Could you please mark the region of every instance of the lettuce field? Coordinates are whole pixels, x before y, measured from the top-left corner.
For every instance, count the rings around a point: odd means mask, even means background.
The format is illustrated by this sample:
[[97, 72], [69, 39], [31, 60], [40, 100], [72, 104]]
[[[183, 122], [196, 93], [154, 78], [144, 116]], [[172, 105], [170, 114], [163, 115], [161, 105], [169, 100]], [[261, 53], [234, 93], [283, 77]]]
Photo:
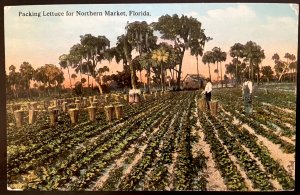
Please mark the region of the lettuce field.
[[[97, 191], [176, 191], [184, 190], [201, 191], [264, 191], [295, 190], [295, 143], [296, 121], [296, 96], [292, 87], [280, 85], [255, 88], [253, 99], [254, 113], [249, 116], [244, 114], [241, 89], [233, 88], [214, 89], [212, 93], [212, 99], [218, 101], [218, 108], [216, 116], [199, 108], [200, 91], [168, 92], [157, 96], [151, 95], [138, 104], [129, 104], [123, 98], [117, 99], [124, 105], [122, 117], [111, 121], [107, 120], [103, 107], [110, 102], [102, 97], [98, 96], [100, 103], [96, 107], [95, 121], [90, 121], [86, 106], [80, 106], [76, 123], [71, 122], [69, 112], [63, 110], [61, 104], [53, 105], [58, 109], [57, 120], [54, 125], [50, 125], [49, 111], [44, 108], [42, 102], [38, 100], [36, 109], [37, 113], [36, 119], [32, 124], [28, 123], [28, 112], [25, 101], [18, 106], [25, 111], [22, 127], [16, 127], [16, 121], [13, 111], [15, 105], [7, 105], [7, 181], [9, 189], [26, 190]], [[67, 103], [72, 106], [72, 101]]]

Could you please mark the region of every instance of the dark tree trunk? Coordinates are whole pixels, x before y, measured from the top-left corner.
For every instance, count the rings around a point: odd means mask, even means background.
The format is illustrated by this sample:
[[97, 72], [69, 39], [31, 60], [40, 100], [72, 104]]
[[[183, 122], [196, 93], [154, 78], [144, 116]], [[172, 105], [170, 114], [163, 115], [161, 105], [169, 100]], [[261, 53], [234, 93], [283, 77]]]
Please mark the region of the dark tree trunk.
[[137, 89], [136, 85], [136, 81], [135, 77], [136, 75], [135, 74], [135, 70], [131, 62], [131, 60], [128, 60], [130, 64], [129, 66], [130, 66], [131, 79], [132, 89]]
[[236, 66], [236, 88], [238, 85], [238, 59], [237, 57]]
[[254, 73], [253, 62], [251, 58], [250, 62], [251, 68], [251, 80], [253, 83], [254, 79]]
[[260, 80], [260, 76], [259, 69], [260, 71], [259, 67], [259, 64], [257, 59], [257, 85], [259, 85]]
[[161, 61], [161, 87], [162, 91], [164, 91], [163, 78], [164, 75], [163, 70], [163, 65]]
[[211, 82], [211, 75], [210, 68], [210, 64], [208, 62], [209, 72], [209, 76]]
[[143, 71], [140, 71], [140, 81], [142, 84], [142, 75], [141, 72]]
[[180, 88], [181, 82], [181, 76], [182, 66], [183, 58], [185, 50], [183, 47], [183, 50], [180, 55], [180, 60], [178, 73], [177, 82], [177, 90], [181, 89]]
[[196, 57], [197, 65], [197, 69], [198, 81], [199, 90], [201, 86], [200, 82], [200, 78], [198, 77], [200, 77], [199, 73], [198, 60], [198, 55]]
[[27, 86], [28, 99], [31, 99], [31, 95], [30, 86], [30, 81], [28, 81]]
[[219, 73], [218, 64], [218, 60], [217, 63], [217, 89], [219, 85]]
[[68, 75], [69, 75], [70, 87], [72, 90], [72, 86], [71, 79], [69, 71], [69, 67], [67, 65]]
[[220, 65], [221, 77], [221, 86], [223, 89], [223, 80], [222, 69], [222, 65], [220, 61]]
[[150, 70], [150, 66], [148, 66], [147, 69], [147, 92], [150, 92], [150, 75], [151, 71]]

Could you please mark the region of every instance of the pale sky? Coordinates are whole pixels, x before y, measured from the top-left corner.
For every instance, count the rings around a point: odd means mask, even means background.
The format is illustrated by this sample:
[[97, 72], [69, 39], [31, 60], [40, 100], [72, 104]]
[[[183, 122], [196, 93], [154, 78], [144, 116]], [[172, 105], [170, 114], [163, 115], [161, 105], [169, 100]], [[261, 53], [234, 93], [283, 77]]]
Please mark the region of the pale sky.
[[[252, 40], [258, 44], [264, 49], [266, 57], [262, 64], [264, 66], [275, 64], [271, 59], [272, 55], [277, 52], [282, 60], [285, 53], [289, 52], [297, 56], [298, 40], [298, 20], [299, 8], [297, 4], [246, 3], [210, 3], [176, 4], [128, 4], [98, 5], [47, 5], [9, 6], [4, 8], [5, 38], [5, 63], [7, 73], [8, 67], [13, 64], [18, 68], [23, 61], [31, 63], [35, 68], [47, 64], [54, 64], [58, 66], [58, 57], [63, 54], [69, 52], [70, 47], [79, 42], [80, 36], [89, 33], [95, 36], [102, 35], [106, 36], [111, 42], [111, 47], [115, 46], [116, 42], [118, 36], [124, 33], [127, 21], [131, 22], [138, 21], [156, 22], [160, 16], [167, 14], [171, 15], [174, 14], [191, 16], [198, 19], [202, 24], [206, 35], [214, 39], [205, 44], [205, 51], [211, 50], [215, 46], [220, 47], [222, 51], [229, 52], [230, 47], [238, 42], [244, 44], [248, 41]], [[183, 61], [183, 77], [188, 73], [196, 73], [196, 61], [195, 57], [191, 57], [188, 50]], [[152, 16], [104, 16], [104, 11], [124, 11], [127, 13], [130, 11], [148, 11]], [[67, 11], [70, 12], [75, 12], [73, 16], [22, 16], [23, 13], [52, 12], [63, 12], [65, 15]], [[103, 16], [75, 16], [76, 11], [86, 12], [88, 11], [99, 12], [103, 12]], [[108, 65], [112, 72], [121, 71], [122, 64], [103, 62], [100, 66]], [[200, 74], [208, 75], [208, 66], [203, 64], [200, 57], [199, 62]], [[228, 53], [227, 61], [222, 63], [224, 73], [225, 70], [224, 65], [232, 60]], [[216, 76], [213, 72], [215, 66], [211, 64], [212, 79]], [[67, 73], [65, 75], [66, 81], [68, 81]]]

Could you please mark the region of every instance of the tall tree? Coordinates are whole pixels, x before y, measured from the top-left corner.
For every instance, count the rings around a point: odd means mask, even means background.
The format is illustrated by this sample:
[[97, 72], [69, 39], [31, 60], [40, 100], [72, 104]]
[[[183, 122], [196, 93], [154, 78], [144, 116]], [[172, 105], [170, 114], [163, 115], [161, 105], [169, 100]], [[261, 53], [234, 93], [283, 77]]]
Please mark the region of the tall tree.
[[[80, 43], [76, 44], [70, 48], [70, 56], [72, 65], [76, 72], [79, 72], [88, 75], [88, 83], [89, 81], [89, 76], [90, 76], [94, 79], [96, 84], [98, 87], [100, 94], [104, 93], [103, 92], [101, 84], [98, 78], [102, 76], [98, 75], [101, 71], [97, 68], [98, 63], [101, 63], [102, 60], [106, 60], [110, 61], [112, 59], [111, 55], [107, 52], [105, 52], [109, 49], [110, 45], [110, 41], [104, 36], [98, 36], [96, 37], [90, 34], [87, 34], [80, 36]], [[79, 79], [82, 79], [82, 75], [81, 78]]]
[[272, 60], [273, 60], [275, 64], [274, 68], [276, 75], [278, 79], [279, 82], [280, 74], [283, 72], [284, 68], [284, 63], [280, 60], [280, 56], [276, 53], [272, 56]]
[[[48, 81], [45, 73], [45, 66], [40, 66], [42, 67], [37, 68], [34, 73], [33, 79], [39, 83], [41, 83], [45, 86], [46, 85]], [[41, 86], [40, 84], [39, 86]]]
[[226, 61], [226, 52], [222, 52], [221, 48], [217, 47], [214, 47], [212, 50], [215, 62], [217, 62], [217, 72], [218, 76], [217, 77], [217, 81], [219, 81], [219, 74], [218, 63], [220, 63], [221, 77], [221, 84], [223, 88], [223, 86], [222, 79], [223, 81], [222, 68], [221, 63], [222, 61]]
[[[122, 36], [117, 37], [117, 40], [116, 47], [112, 47], [110, 51], [112, 56], [114, 56], [115, 59], [118, 64], [121, 60], [123, 63], [123, 69], [124, 71], [127, 67], [126, 66], [130, 67], [129, 66], [127, 59], [131, 59], [132, 57], [131, 52], [133, 49], [132, 50], [132, 45], [128, 43], [127, 39], [125, 35], [120, 35]], [[125, 50], [127, 53], [126, 54], [130, 56], [126, 56], [125, 54]], [[126, 49], [124, 48], [125, 46], [127, 47]], [[130, 53], [128, 52], [127, 51], [130, 51]]]
[[165, 89], [165, 80], [164, 76], [165, 76], [164, 70], [165, 72], [164, 65], [168, 60], [169, 56], [169, 52], [167, 52], [167, 50], [162, 46], [158, 49], [153, 51], [152, 54], [152, 59], [157, 62], [158, 65], [160, 65], [161, 73], [160, 72], [161, 82], [161, 88], [163, 92]]
[[280, 60], [280, 58], [278, 54], [276, 52], [272, 57], [272, 61], [273, 59], [275, 63]]
[[183, 60], [185, 51], [193, 46], [193, 40], [198, 40], [202, 47], [204, 47], [206, 41], [211, 40], [211, 38], [207, 37], [204, 33], [204, 29], [202, 29], [202, 24], [197, 19], [192, 17], [188, 17], [183, 15], [180, 18], [176, 13], [172, 16], [168, 15], [161, 16], [157, 22], [153, 24], [155, 30], [158, 30], [162, 34], [161, 38], [174, 41], [175, 48], [179, 51], [179, 57], [180, 61], [179, 65], [177, 81], [177, 89], [180, 89], [181, 77]]
[[[284, 57], [285, 59], [286, 57], [287, 62], [286, 62], [288, 65], [288, 67], [287, 67], [290, 73], [291, 70], [292, 72], [292, 68], [290, 68], [291, 64], [294, 62], [296, 58], [294, 54], [286, 53]], [[292, 74], [289, 75], [292, 76]], [[292, 78], [291, 79], [292, 81]]]
[[53, 84], [55, 88], [56, 91], [58, 87], [59, 86], [63, 83], [64, 79], [64, 75], [62, 70], [56, 66], [52, 64], [45, 64], [45, 65], [40, 67], [36, 69], [33, 76], [35, 81], [41, 82], [45, 85], [42, 86], [47, 86], [49, 96], [50, 94], [50, 89]]
[[235, 63], [236, 69], [236, 76], [235, 74], [236, 81], [235, 85], [238, 86], [239, 80], [237, 80], [238, 78], [238, 66], [239, 58], [243, 58], [244, 57], [244, 53], [245, 47], [243, 44], [239, 43], [235, 43], [232, 47], [231, 45], [230, 52], [230, 56], [234, 58], [236, 58], [236, 65]]
[[278, 76], [278, 81], [280, 82], [282, 77], [289, 69], [290, 64], [291, 62], [287, 61], [289, 60], [293, 61], [295, 60], [295, 56], [292, 54], [287, 53], [285, 54], [285, 58], [287, 58], [287, 60], [286, 62], [282, 61], [277, 53], [276, 53], [272, 56], [272, 60], [274, 60], [275, 64], [274, 68], [277, 76]]
[[21, 76], [20, 72], [16, 72], [16, 67], [13, 65], [9, 66], [9, 68], [8, 81], [7, 81], [9, 84], [11, 89], [12, 89], [14, 96], [14, 98], [18, 98], [19, 96], [20, 89], [21, 85], [21, 81], [22, 82], [20, 78], [21, 78]]
[[69, 68], [70, 64], [71, 66], [69, 56], [66, 54], [62, 54], [64, 55], [59, 56], [59, 65], [62, 66], [60, 67], [64, 69], [67, 68], [69, 78], [70, 84], [69, 82], [71, 89], [72, 87], [71, 77], [70, 75]]
[[254, 78], [253, 58], [254, 59], [255, 55], [254, 57], [254, 52], [256, 49], [256, 43], [252, 41], [248, 41], [245, 45], [244, 54], [243, 54], [245, 58], [245, 61], [248, 62], [249, 62], [249, 78], [252, 82]]
[[205, 52], [202, 58], [202, 62], [205, 64], [208, 64], [209, 72], [209, 77], [211, 81], [210, 63], [214, 63], [214, 58], [213, 53], [212, 51], [208, 51], [206, 52]]
[[80, 78], [82, 78], [83, 70], [82, 62], [83, 58], [82, 56], [84, 52], [84, 49], [82, 45], [78, 43], [74, 45], [70, 48], [70, 50], [68, 56], [68, 61], [70, 64], [72, 68], [74, 68], [76, 73], [80, 72]]
[[145, 53], [149, 52], [149, 48], [151, 47], [151, 43], [155, 43], [157, 38], [153, 35], [153, 30], [150, 25], [149, 25], [144, 21], [140, 22], [138, 21], [134, 21], [136, 22], [128, 23], [125, 28], [126, 31], [124, 36], [123, 34], [123, 50], [125, 55], [126, 61], [129, 65], [131, 76], [132, 89], [137, 89], [136, 82], [135, 78], [136, 78], [134, 66], [132, 64], [132, 57], [131, 53], [134, 48], [141, 56], [144, 52]]
[[221, 61], [219, 61], [220, 63], [221, 77], [221, 84], [223, 89], [223, 79], [224, 81], [223, 75], [222, 66], [222, 62], [225, 62], [227, 57], [227, 56], [226, 52], [221, 52], [219, 60]]
[[[172, 83], [176, 83], [174, 81], [175, 72], [178, 73], [177, 66], [180, 62], [180, 59], [178, 54], [179, 52], [171, 45], [163, 42], [159, 44], [161, 45], [164, 44], [165, 46], [164, 45], [165, 50], [169, 53], [168, 59], [165, 67], [166, 71], [167, 69], [169, 70], [171, 75], [171, 79]], [[173, 84], [171, 85], [173, 86]]]
[[204, 47], [204, 45], [201, 45], [206, 43], [200, 42], [196, 39], [195, 39], [191, 41], [191, 47], [190, 51], [191, 55], [196, 57], [197, 69], [198, 81], [199, 89], [201, 85], [199, 78], [200, 80], [199, 68], [198, 61], [198, 57], [203, 55]]
[[44, 74], [45, 72], [45, 76], [47, 79], [49, 88], [52, 85], [54, 85], [57, 89], [58, 85], [59, 85], [63, 83], [64, 79], [64, 75], [62, 71], [56, 66], [52, 64], [45, 64], [45, 69]]
[[152, 54], [150, 53], [144, 53], [146, 54], [142, 54], [139, 58], [139, 62], [140, 64], [146, 71], [147, 82], [147, 86], [146, 91], [149, 92], [150, 92], [150, 88], [151, 72], [151, 67], [152, 69], [154, 65], [155, 67], [155, 62], [152, 58]]
[[259, 86], [259, 81], [260, 77], [259, 73], [260, 73], [259, 65], [265, 57], [264, 50], [262, 50], [262, 48], [258, 45], [257, 44], [256, 49], [254, 52], [254, 60], [256, 64], [257, 74], [257, 83]]
[[34, 72], [34, 69], [29, 62], [23, 62], [20, 66], [20, 73], [22, 76], [21, 78], [23, 79], [25, 88], [27, 89], [28, 94], [28, 98], [31, 98], [30, 83], [31, 79], [32, 80]]
[[[167, 56], [165, 60], [163, 60], [163, 76], [164, 82], [166, 76], [167, 70], [169, 70], [173, 81], [174, 79], [175, 70], [177, 73], [178, 71], [176, 68], [176, 67], [180, 62], [180, 61], [178, 50], [175, 49], [172, 45], [165, 42], [161, 42], [158, 46], [158, 50], [164, 51], [162, 53], [161, 51], [159, 55], [165, 56], [163, 55], [167, 54]], [[156, 65], [154, 62], [153, 66], [153, 70], [155, 69]]]

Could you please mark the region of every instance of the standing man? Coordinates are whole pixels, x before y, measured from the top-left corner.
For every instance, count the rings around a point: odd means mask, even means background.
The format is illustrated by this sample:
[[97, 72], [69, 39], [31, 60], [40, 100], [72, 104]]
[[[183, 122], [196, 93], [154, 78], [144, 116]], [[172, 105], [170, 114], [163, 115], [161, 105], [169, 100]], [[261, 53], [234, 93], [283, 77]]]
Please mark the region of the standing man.
[[248, 78], [248, 80], [244, 82], [242, 88], [242, 92], [244, 103], [244, 110], [246, 113], [247, 114], [252, 114], [253, 109], [252, 102], [253, 83]]
[[211, 80], [209, 78], [205, 81], [207, 81], [204, 91], [203, 90], [202, 94], [205, 94], [205, 98], [208, 110], [210, 110], [210, 107], [209, 102], [211, 101], [211, 97], [212, 85]]

